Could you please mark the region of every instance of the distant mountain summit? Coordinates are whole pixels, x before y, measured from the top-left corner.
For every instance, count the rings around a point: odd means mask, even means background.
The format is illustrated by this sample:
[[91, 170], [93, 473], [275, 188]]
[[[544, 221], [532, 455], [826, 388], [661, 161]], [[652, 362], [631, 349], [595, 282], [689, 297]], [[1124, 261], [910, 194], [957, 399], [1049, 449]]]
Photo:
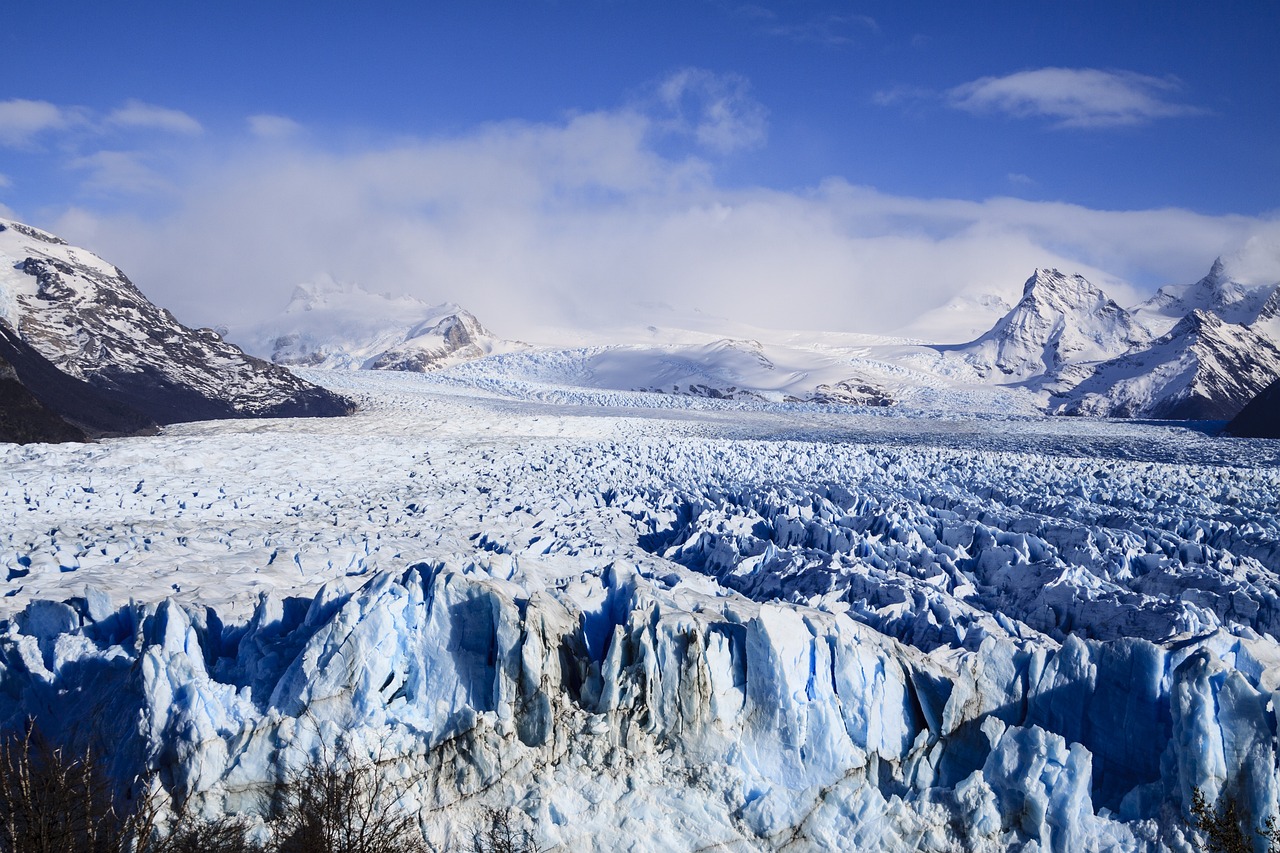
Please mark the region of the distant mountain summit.
[[1144, 417], [1169, 419], [1224, 420], [1234, 417], [1248, 402], [1280, 376], [1280, 349], [1245, 326], [1225, 322], [1217, 315], [1196, 308], [1148, 348], [1100, 364], [1094, 374], [1064, 395], [1056, 410], [1063, 414], [1123, 417]]
[[1280, 312], [1276, 299], [1280, 284], [1249, 284], [1242, 282], [1223, 258], [1219, 257], [1214, 262], [1208, 274], [1194, 284], [1163, 286], [1153, 296], [1133, 309], [1134, 317], [1155, 334], [1163, 335], [1193, 310], [1212, 314], [1228, 323], [1240, 325], [1251, 325], [1258, 321], [1266, 309], [1274, 316]]
[[1106, 360], [1147, 344], [1151, 336], [1120, 305], [1080, 275], [1065, 275], [1055, 269], [1038, 269], [1026, 282], [1020, 301], [987, 332], [970, 343], [947, 349], [958, 353], [983, 376], [1005, 382], [1015, 382], [1041, 378], [1047, 381], [1062, 377], [1065, 368], [1081, 363]]
[[0, 220], [0, 321], [21, 351], [12, 365], [18, 377], [38, 397], [59, 397], [55, 408], [75, 420], [76, 395], [67, 383], [50, 378], [26, 350], [31, 350], [60, 373], [99, 392], [94, 402], [86, 402], [84, 422], [94, 421], [101, 402], [133, 411], [144, 424], [236, 417], [332, 416], [349, 413], [354, 406], [342, 397], [305, 382], [282, 368], [248, 356], [208, 329], [192, 330], [146, 299], [116, 266], [51, 234], [10, 220]]
[[339, 369], [367, 369], [427, 372], [519, 346], [496, 338], [474, 315], [454, 304], [431, 305], [408, 295], [374, 294], [353, 283], [339, 283], [327, 277], [297, 287], [286, 309], [274, 319], [243, 331], [238, 335], [249, 349], [278, 364]]

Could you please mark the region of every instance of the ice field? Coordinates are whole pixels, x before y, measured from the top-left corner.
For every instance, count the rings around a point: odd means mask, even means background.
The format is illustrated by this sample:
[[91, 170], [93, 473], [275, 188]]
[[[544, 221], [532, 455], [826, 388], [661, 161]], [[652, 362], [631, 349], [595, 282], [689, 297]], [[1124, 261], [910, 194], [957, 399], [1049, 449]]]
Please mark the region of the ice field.
[[311, 371], [303, 376], [361, 402], [359, 414], [337, 419], [202, 422], [90, 445], [0, 445], [0, 570], [4, 579], [0, 672], [7, 722], [28, 714], [127, 745], [115, 754], [121, 770], [149, 763], [174, 796], [194, 796], [209, 815], [245, 807], [252, 789], [336, 738], [403, 756], [403, 772], [429, 770], [412, 794], [432, 842], [448, 845], [466, 816], [488, 804], [523, 810], [546, 846], [580, 849], [1186, 850], [1180, 811], [1195, 790], [1234, 796], [1259, 820], [1277, 813], [1275, 688], [1280, 684], [1280, 448], [1164, 424], [1003, 415], [994, 393], [981, 416], [961, 414], [973, 402], [921, 397], [886, 410], [722, 401], [510, 381], [469, 368], [439, 375]]

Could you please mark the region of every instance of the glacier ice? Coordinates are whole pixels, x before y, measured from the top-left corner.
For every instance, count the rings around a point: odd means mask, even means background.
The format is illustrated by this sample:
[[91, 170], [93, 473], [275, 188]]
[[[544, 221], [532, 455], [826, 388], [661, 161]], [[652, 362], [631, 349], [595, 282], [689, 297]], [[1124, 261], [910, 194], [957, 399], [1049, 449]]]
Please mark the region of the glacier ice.
[[154, 768], [166, 792], [211, 814], [253, 808], [264, 784], [341, 743], [410, 781], [410, 800], [432, 842], [448, 846], [481, 806], [513, 806], [530, 815], [542, 843], [592, 849], [1185, 850], [1181, 814], [1194, 790], [1235, 796], [1258, 822], [1277, 813], [1276, 761], [1278, 469], [1269, 446], [1142, 424], [835, 413], [692, 401], [682, 410], [548, 405], [461, 387], [448, 377], [344, 375], [334, 386], [366, 395], [363, 413], [343, 421], [211, 422], [87, 446], [0, 447], [0, 567], [8, 571], [0, 632], [0, 724], [36, 715], [55, 736], [107, 742], [119, 777]]

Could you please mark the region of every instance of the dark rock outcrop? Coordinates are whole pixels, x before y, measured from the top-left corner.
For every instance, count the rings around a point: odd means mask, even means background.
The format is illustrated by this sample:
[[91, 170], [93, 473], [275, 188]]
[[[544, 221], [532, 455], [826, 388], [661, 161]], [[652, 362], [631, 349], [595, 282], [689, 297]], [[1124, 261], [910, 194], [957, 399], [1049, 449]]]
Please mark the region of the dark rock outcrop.
[[1229, 422], [1224, 431], [1228, 435], [1246, 438], [1257, 438], [1280, 439], [1280, 379], [1265, 388], [1252, 400]]

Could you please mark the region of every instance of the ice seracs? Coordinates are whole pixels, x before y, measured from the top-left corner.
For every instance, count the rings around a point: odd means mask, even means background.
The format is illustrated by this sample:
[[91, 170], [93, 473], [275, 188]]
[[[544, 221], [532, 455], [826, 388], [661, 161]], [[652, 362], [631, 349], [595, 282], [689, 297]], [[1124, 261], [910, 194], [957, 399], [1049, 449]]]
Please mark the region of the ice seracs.
[[322, 421], [206, 422], [92, 446], [0, 447], [0, 717], [13, 726], [35, 713], [51, 736], [104, 740], [121, 779], [150, 767], [164, 790], [208, 816], [252, 808], [279, 775], [341, 742], [410, 784], [405, 796], [437, 847], [448, 849], [480, 807], [517, 808], [547, 847], [608, 851], [633, 846], [639, 832], [652, 849], [955, 851], [1186, 851], [1183, 811], [1194, 790], [1236, 797], [1258, 821], [1277, 813], [1273, 695], [1280, 685], [1280, 521], [1274, 511], [1280, 449], [1144, 422], [941, 416], [645, 395], [652, 406], [552, 405], [441, 372], [311, 371], [368, 402], [355, 417]]
[[117, 267], [46, 232], [12, 221], [0, 220], [0, 322], [60, 371], [91, 386], [158, 423], [229, 417], [328, 416], [347, 414], [351, 408], [350, 402], [300, 379], [288, 371], [247, 355], [209, 329], [194, 330], [181, 325], [169, 312], [152, 304]]

